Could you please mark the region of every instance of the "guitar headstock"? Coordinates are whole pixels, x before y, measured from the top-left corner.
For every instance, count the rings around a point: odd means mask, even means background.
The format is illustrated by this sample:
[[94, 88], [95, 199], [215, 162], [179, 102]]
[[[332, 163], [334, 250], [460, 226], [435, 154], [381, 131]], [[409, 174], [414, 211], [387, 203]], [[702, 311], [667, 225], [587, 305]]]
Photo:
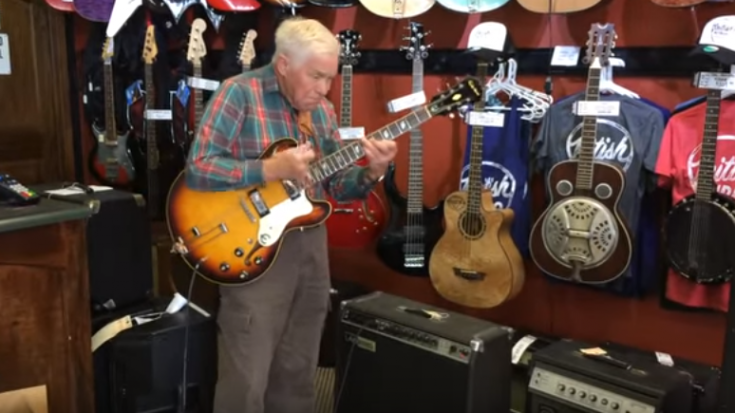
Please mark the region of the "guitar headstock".
[[206, 22], [202, 18], [197, 18], [192, 22], [189, 38], [189, 44], [187, 54], [187, 60], [193, 63], [199, 63], [207, 54], [206, 46], [204, 41], [203, 34], [206, 30], [207, 26]]
[[340, 42], [341, 47], [340, 52], [340, 63], [343, 65], [356, 65], [361, 54], [358, 50], [358, 45], [362, 38], [360, 33], [354, 30], [342, 30], [337, 36]]
[[241, 65], [249, 67], [256, 56], [256, 51], [254, 46], [254, 42], [257, 37], [257, 31], [250, 29], [245, 35], [240, 45], [240, 49], [238, 55], [238, 60]]
[[406, 51], [406, 58], [409, 60], [422, 60], [428, 58], [428, 50], [433, 45], [425, 43], [425, 39], [430, 33], [430, 31], [425, 31], [422, 24], [414, 22], [409, 22], [409, 26], [407, 28], [409, 35], [403, 39], [408, 41], [408, 45], [400, 47], [402, 51]]
[[613, 23], [608, 23], [604, 24], [594, 23], [591, 26], [587, 43], [587, 50], [583, 61], [593, 67], [599, 68], [608, 65], [610, 57], [614, 56], [613, 51], [617, 37]]
[[145, 63], [149, 65], [153, 64], [156, 57], [158, 53], [157, 45], [155, 37], [155, 28], [152, 24], [147, 27], [143, 51], [143, 59]]
[[114, 39], [110, 37], [107, 37], [104, 43], [102, 53], [102, 60], [107, 64], [111, 63], [112, 58], [114, 55]]
[[432, 98], [428, 106], [429, 111], [434, 115], [442, 115], [449, 114], [462, 108], [478, 101], [484, 96], [483, 89], [483, 82], [475, 76], [471, 76], [464, 79], [449, 89], [440, 93]]

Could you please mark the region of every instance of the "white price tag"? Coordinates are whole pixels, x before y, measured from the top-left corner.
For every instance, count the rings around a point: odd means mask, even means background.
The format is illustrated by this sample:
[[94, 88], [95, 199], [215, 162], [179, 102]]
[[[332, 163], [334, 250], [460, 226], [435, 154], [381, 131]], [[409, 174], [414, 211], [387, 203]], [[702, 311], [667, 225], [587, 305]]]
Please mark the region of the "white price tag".
[[503, 52], [507, 36], [507, 29], [503, 24], [495, 22], [485, 22], [479, 24], [472, 29], [468, 39], [468, 49], [485, 49], [499, 52]]
[[4, 33], [0, 33], [0, 75], [11, 75], [11, 66], [9, 44], [9, 39], [8, 35]]
[[351, 140], [362, 139], [365, 135], [365, 131], [364, 127], [346, 127], [344, 128], [339, 128], [339, 135], [342, 140]]
[[404, 110], [413, 108], [422, 105], [426, 102], [426, 97], [423, 91], [404, 96], [396, 99], [395, 99], [388, 103], [387, 107], [390, 113], [395, 113]]
[[735, 75], [726, 73], [708, 72], [700, 72], [695, 75], [695, 86], [704, 89], [727, 90], [735, 90]]
[[146, 110], [146, 119], [153, 120], [159, 120], [168, 121], [173, 120], [172, 111], [168, 110]]
[[468, 113], [468, 118], [467, 123], [472, 126], [495, 127], [504, 127], [504, 122], [505, 116], [503, 113], [495, 112], [490, 112], [472, 111]]
[[578, 64], [580, 53], [580, 47], [576, 46], [556, 46], [554, 49], [551, 60], [551, 66], [557, 66], [566, 67], [575, 66]]
[[215, 91], [219, 86], [221, 82], [213, 80], [194, 77], [188, 77], [188, 85], [193, 88], [202, 90]]
[[620, 101], [577, 101], [574, 106], [574, 113], [578, 116], [619, 116], [620, 112]]
[[669, 354], [660, 352], [655, 352], [656, 357], [659, 363], [660, 364], [665, 366], [672, 367], [674, 366], [674, 362], [672, 357]]
[[527, 335], [522, 338], [513, 346], [512, 351], [512, 358], [511, 360], [512, 364], [517, 365], [530, 345], [538, 339], [534, 336], [530, 335]]

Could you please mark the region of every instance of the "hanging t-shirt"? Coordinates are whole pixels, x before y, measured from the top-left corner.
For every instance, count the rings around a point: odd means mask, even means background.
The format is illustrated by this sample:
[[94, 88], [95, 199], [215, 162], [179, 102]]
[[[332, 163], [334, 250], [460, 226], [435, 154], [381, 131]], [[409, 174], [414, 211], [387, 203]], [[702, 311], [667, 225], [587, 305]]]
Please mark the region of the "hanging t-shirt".
[[[517, 110], [522, 105], [518, 98], [514, 98], [508, 103], [509, 110], [503, 111], [505, 119], [502, 127], [483, 127], [483, 134], [482, 177], [484, 188], [491, 190], [496, 208], [513, 210], [515, 215], [511, 231], [514, 242], [521, 253], [525, 256], [528, 252], [528, 239], [530, 231], [530, 210], [528, 190], [528, 170], [530, 127], [529, 123], [521, 118], [522, 113]], [[460, 182], [460, 190], [466, 190], [469, 182], [469, 162], [472, 134], [472, 127], [468, 127], [466, 148]]]
[[[698, 105], [673, 116], [666, 127], [655, 171], [664, 178], [662, 184], [671, 186], [673, 205], [694, 193], [693, 186], [697, 179], [706, 105]], [[718, 192], [731, 197], [735, 195], [735, 101], [721, 101], [714, 179], [718, 187]], [[689, 307], [707, 308], [726, 312], [729, 299], [729, 283], [718, 285], [702, 285], [691, 281], [669, 270], [667, 277], [666, 298]]]
[[[597, 121], [597, 141], [595, 149], [595, 160], [614, 163], [624, 170], [626, 178], [626, 187], [621, 199], [620, 211], [631, 229], [631, 238], [636, 239], [642, 199], [646, 191], [647, 183], [650, 179], [646, 171], [654, 171], [664, 124], [663, 113], [656, 108], [637, 99], [618, 95], [601, 95], [600, 100], [614, 100], [620, 102], [619, 116], [600, 117]], [[585, 98], [581, 93], [556, 103], [550, 109], [540, 130], [534, 146], [534, 152], [538, 168], [546, 173], [558, 162], [577, 157], [581, 140], [582, 117], [575, 116], [572, 110], [574, 103]], [[633, 261], [624, 275], [617, 280], [601, 287], [629, 295], [640, 295], [640, 275], [635, 242]]]

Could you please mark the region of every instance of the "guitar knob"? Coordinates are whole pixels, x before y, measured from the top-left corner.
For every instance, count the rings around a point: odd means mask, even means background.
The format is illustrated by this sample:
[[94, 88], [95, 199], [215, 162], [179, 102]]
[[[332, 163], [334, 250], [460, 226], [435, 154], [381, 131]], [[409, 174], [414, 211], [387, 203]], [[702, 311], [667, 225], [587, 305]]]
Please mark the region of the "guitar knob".
[[230, 265], [227, 263], [221, 263], [219, 269], [220, 267], [220, 271], [225, 272], [226, 272], [230, 269]]
[[234, 252], [234, 255], [237, 257], [242, 257], [244, 254], [243, 250], [240, 248], [236, 248]]

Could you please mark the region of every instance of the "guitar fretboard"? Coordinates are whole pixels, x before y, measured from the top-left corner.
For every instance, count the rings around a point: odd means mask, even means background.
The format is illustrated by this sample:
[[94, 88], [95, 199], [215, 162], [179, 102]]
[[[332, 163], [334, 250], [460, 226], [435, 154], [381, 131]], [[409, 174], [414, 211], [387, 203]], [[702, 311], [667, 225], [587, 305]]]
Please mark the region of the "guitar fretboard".
[[[481, 201], [483, 185], [482, 169], [484, 128], [481, 126], [473, 126], [470, 147], [469, 163], [468, 196], [468, 202], [467, 209], [469, 213], [479, 214], [481, 210]], [[477, 67], [477, 75], [480, 79], [483, 85], [487, 76], [488, 68], [488, 63], [484, 62], [478, 62]], [[485, 111], [484, 91], [483, 87], [483, 98], [474, 104], [474, 111]]]
[[[158, 210], [159, 194], [159, 182], [158, 178], [159, 156], [156, 133], [156, 121], [153, 119], [146, 119], [145, 124], [146, 139], [147, 175], [147, 202], [150, 216], [155, 216]], [[152, 64], [146, 64], [144, 69], [145, 75], [146, 105], [146, 112], [154, 110], [156, 106], [155, 91], [152, 69]]]
[[104, 136], [105, 144], [114, 145], [117, 143], [117, 131], [115, 114], [114, 95], [114, 82], [112, 65], [111, 61], [106, 60], [103, 65], [105, 113], [105, 134]]
[[[204, 112], [203, 105], [203, 91], [199, 88], [193, 88], [194, 98], [194, 130], [197, 131]], [[193, 62], [193, 76], [199, 79], [202, 77], [202, 73], [201, 62]]]
[[716, 163], [716, 151], [720, 113], [721, 91], [717, 90], [711, 90], [707, 92], [703, 137], [701, 147], [699, 169], [697, 179], [696, 198], [702, 200], [710, 200], [713, 194], [716, 190], [716, 185], [714, 176]]
[[[423, 140], [421, 130], [417, 128], [413, 128], [410, 133], [409, 148], [409, 160], [407, 206], [408, 222], [422, 227], [423, 215]], [[423, 74], [424, 68], [420, 53], [417, 53], [413, 60], [412, 71], [412, 93], [423, 92]]]
[[352, 65], [344, 64], [341, 70], [342, 83], [341, 96], [340, 123], [340, 127], [352, 127], [352, 122], [351, 118], [352, 112], [351, 108], [352, 98]]
[[[593, 116], [585, 116], [582, 123], [581, 140], [578, 158], [578, 164], [576, 182], [575, 188], [586, 190], [592, 189], [594, 165], [594, 152], [596, 143], [597, 127], [597, 117]], [[590, 67], [588, 75], [585, 97], [585, 101], [598, 101], [600, 96], [599, 89], [601, 70], [599, 67]]]

